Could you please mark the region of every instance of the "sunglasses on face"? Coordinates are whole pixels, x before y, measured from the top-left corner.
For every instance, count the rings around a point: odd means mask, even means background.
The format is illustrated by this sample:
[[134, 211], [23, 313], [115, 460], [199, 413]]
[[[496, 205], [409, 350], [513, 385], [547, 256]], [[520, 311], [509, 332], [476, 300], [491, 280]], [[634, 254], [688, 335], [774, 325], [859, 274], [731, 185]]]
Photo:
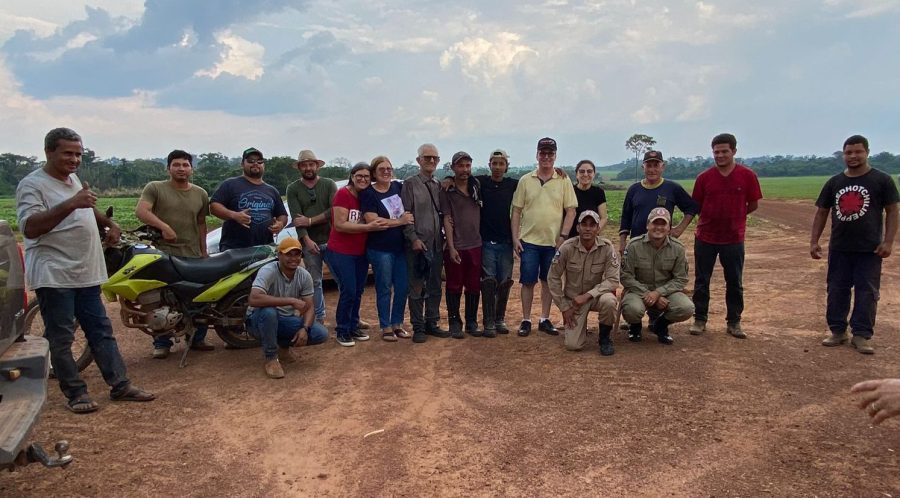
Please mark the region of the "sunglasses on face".
[[307, 188], [308, 197], [311, 203], [315, 203], [317, 199], [316, 193], [314, 189]]
[[435, 155], [427, 155], [425, 156], [421, 156], [421, 158], [425, 161], [429, 161], [438, 162], [440, 159], [440, 157]]
[[246, 163], [251, 164], [257, 164], [261, 165], [265, 164], [265, 160], [263, 159], [245, 159]]

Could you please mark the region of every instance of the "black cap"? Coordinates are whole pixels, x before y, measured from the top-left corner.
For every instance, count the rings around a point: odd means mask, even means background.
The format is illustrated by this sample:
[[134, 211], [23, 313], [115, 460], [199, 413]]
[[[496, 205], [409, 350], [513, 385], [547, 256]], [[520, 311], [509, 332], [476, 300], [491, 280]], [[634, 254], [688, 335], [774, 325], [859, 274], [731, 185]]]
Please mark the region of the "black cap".
[[538, 141], [537, 150], [548, 150], [557, 151], [557, 144], [555, 140], [548, 137], [544, 137]]
[[472, 157], [467, 153], [463, 151], [459, 151], [452, 156], [451, 162], [451, 166], [456, 165], [457, 162], [464, 159], [469, 159], [467, 160], [472, 161]]
[[253, 147], [251, 147], [243, 151], [242, 155], [242, 159], [245, 159], [252, 155], [258, 155], [262, 158], [264, 158], [264, 156], [262, 152], [257, 149]]
[[658, 161], [662, 162], [664, 161], [662, 153], [658, 151], [654, 150], [648, 150], [644, 155], [643, 161]]

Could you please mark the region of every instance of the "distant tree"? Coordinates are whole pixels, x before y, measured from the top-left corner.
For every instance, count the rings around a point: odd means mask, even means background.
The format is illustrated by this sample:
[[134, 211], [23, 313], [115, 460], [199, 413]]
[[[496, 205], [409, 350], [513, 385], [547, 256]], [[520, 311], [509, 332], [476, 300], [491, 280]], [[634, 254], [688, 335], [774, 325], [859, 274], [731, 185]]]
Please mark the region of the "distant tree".
[[410, 160], [405, 163], [399, 168], [395, 168], [394, 173], [394, 177], [401, 179], [405, 179], [413, 176], [419, 173], [419, 166], [414, 160]]
[[635, 182], [637, 182], [639, 178], [639, 168], [641, 155], [652, 148], [657, 142], [650, 136], [642, 134], [633, 134], [625, 143], [625, 148], [632, 151], [635, 155]]
[[[348, 158], [344, 157], [337, 157], [327, 162], [326, 165], [328, 167], [341, 168], [347, 171], [351, 168], [352, 164]], [[320, 177], [321, 175], [321, 169], [320, 171]]]
[[328, 165], [319, 169], [318, 173], [320, 177], [333, 179], [334, 180], [346, 180], [349, 176], [349, 166], [332, 166]]

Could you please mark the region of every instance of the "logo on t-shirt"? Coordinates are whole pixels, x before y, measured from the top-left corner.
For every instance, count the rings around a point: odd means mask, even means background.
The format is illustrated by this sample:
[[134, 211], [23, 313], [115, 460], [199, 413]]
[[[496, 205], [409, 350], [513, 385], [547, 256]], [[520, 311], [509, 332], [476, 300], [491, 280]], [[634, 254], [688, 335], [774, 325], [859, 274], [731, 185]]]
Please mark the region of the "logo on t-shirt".
[[348, 221], [352, 223], [363, 223], [364, 221], [360, 210], [354, 209], [350, 209], [348, 215]]
[[266, 195], [260, 191], [251, 190], [241, 194], [238, 203], [238, 208], [242, 211], [246, 209], [250, 209], [250, 214], [253, 224], [269, 224], [272, 220], [274, 201], [271, 196]]
[[836, 195], [835, 210], [835, 215], [838, 220], [844, 222], [849, 222], [857, 220], [863, 217], [868, 211], [870, 204], [870, 194], [864, 186], [860, 185], [850, 185], [839, 190]]

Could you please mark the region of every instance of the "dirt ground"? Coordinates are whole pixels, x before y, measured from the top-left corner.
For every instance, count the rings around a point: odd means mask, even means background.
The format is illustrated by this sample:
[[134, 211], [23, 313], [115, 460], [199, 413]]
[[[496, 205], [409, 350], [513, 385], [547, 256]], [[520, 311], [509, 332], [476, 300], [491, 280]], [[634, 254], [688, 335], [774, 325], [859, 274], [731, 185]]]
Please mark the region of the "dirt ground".
[[[617, 335], [615, 356], [600, 357], [595, 345], [579, 353], [565, 352], [561, 338], [539, 334], [458, 340], [429, 338], [427, 344], [387, 343], [377, 339], [346, 349], [331, 341], [302, 351], [302, 361], [286, 368], [286, 379], [265, 379], [259, 350], [225, 350], [213, 333], [216, 352], [190, 354], [188, 368], [179, 369], [175, 355], [164, 361], [151, 359], [149, 338], [119, 325], [116, 305], [108, 306], [132, 380], [159, 396], [150, 404], [110, 403], [97, 369], [92, 365], [84, 374], [102, 410], [90, 415], [74, 415], [63, 409], [63, 398], [53, 381], [35, 437], [45, 443], [68, 438], [76, 461], [66, 470], [33, 467], [0, 476], [0, 496], [429, 496], [549, 495], [714, 496], [900, 496], [900, 419], [872, 428], [848, 391], [853, 382], [875, 377], [897, 376], [900, 362], [898, 254], [885, 262], [875, 356], [863, 356], [848, 347], [824, 348], [825, 263], [808, 258], [808, 231], [813, 209], [809, 203], [764, 201], [747, 237], [744, 327], [750, 338], [741, 342], [725, 334], [722, 274], [714, 276], [709, 329], [705, 336], [689, 336], [686, 323], [674, 326], [675, 345], [667, 348], [652, 341], [634, 344]], [[362, 315], [376, 324], [373, 288], [366, 291]], [[508, 322], [518, 323], [520, 305], [514, 300]]]

